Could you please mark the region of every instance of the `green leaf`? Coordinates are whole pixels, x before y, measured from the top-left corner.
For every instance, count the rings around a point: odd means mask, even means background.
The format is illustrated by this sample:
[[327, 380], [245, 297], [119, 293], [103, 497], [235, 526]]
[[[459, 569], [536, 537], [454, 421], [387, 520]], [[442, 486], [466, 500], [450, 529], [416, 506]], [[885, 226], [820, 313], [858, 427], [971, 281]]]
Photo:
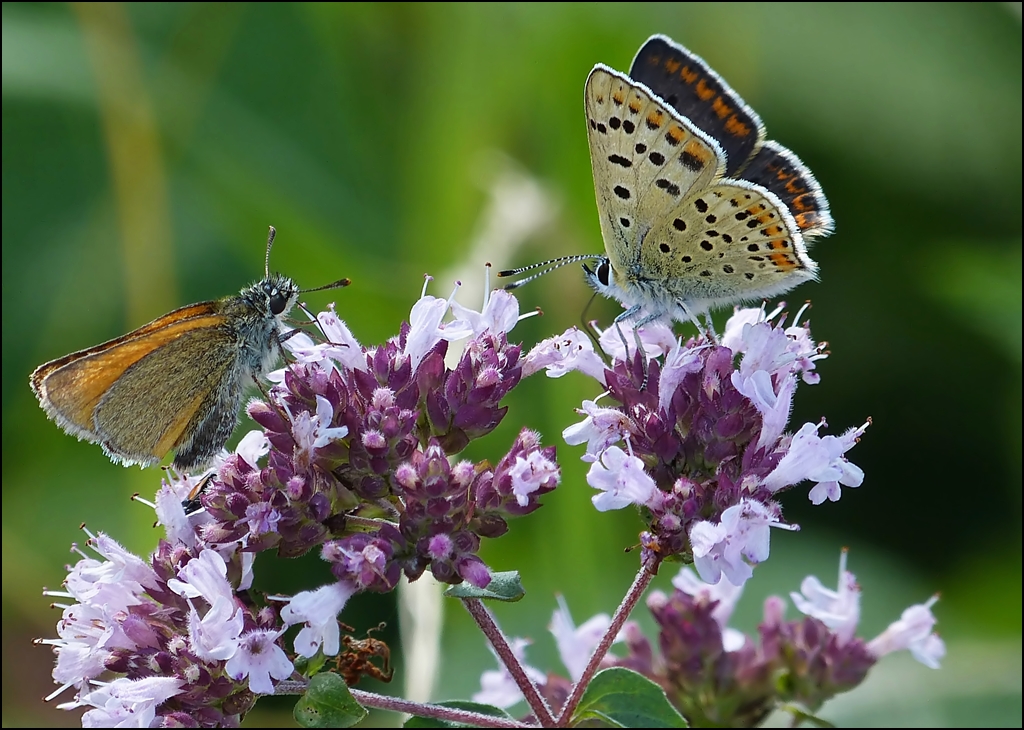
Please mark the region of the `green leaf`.
[[687, 722], [671, 704], [660, 687], [641, 675], [630, 670], [616, 667], [600, 671], [588, 686], [571, 722], [574, 726], [582, 722], [596, 720], [613, 727], [632, 728], [688, 728]]
[[492, 579], [486, 588], [479, 588], [466, 582], [458, 585], [449, 587], [445, 592], [446, 596], [457, 598], [466, 598], [489, 599], [507, 602], [517, 602], [525, 595], [525, 590], [521, 585], [519, 571], [509, 571], [507, 572], [492, 573]]
[[345, 682], [339, 675], [329, 672], [323, 672], [312, 677], [307, 692], [297, 701], [293, 714], [294, 718], [300, 726], [314, 728], [340, 728], [351, 727], [363, 719], [368, 714], [366, 709], [359, 705], [352, 696]]
[[312, 657], [297, 656], [294, 662], [295, 667], [298, 672], [307, 678], [315, 675], [323, 668], [327, 661], [327, 658], [323, 651], [322, 645]]
[[[438, 706], [477, 713], [498, 718], [511, 720], [514, 719], [503, 710], [493, 706], [466, 701], [456, 700], [434, 703]], [[404, 728], [455, 728], [470, 727], [472, 726], [440, 719], [417, 716], [413, 716], [404, 724]]]

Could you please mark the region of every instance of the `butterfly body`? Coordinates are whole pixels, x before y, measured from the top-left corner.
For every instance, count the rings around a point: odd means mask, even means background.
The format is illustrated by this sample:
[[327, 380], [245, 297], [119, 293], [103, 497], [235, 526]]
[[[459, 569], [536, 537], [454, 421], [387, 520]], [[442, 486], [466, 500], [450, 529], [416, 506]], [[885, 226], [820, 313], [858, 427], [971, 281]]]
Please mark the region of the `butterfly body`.
[[698, 57], [663, 36], [654, 36], [640, 49], [628, 76], [598, 63], [586, 81], [585, 100], [594, 181], [605, 253], [593, 270], [584, 265], [586, 279], [598, 292], [618, 300], [628, 309], [616, 321], [632, 318], [643, 322], [666, 318], [685, 320], [716, 307], [776, 296], [817, 275], [817, 267], [806, 251], [810, 239], [831, 233], [832, 221], [824, 195], [808, 169], [786, 147], [765, 140], [762, 122], [734, 91]]
[[43, 364], [31, 374], [30, 384], [46, 414], [68, 433], [100, 445], [113, 462], [152, 466], [174, 449], [174, 467], [185, 470], [206, 464], [222, 449], [237, 423], [245, 387], [272, 369], [281, 352], [282, 321], [298, 299], [299, 290], [290, 278], [268, 273], [265, 279], [232, 296], [179, 308], [123, 336]]

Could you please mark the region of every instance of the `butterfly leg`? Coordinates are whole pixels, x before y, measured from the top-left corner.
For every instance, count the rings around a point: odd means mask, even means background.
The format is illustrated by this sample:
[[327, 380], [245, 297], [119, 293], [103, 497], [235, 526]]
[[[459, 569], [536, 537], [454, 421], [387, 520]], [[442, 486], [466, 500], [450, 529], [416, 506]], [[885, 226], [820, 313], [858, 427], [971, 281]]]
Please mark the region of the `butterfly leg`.
[[[620, 314], [612, 321], [618, 332], [624, 348], [624, 358], [627, 362], [629, 358], [628, 347], [626, 339], [621, 330], [620, 324], [624, 321], [631, 319], [641, 311], [641, 305], [635, 305]], [[640, 323], [634, 326], [634, 333], [640, 324]], [[637, 343], [639, 347], [639, 339], [637, 334]], [[641, 322], [645, 322], [650, 318], [646, 318]]]
[[709, 311], [703, 312], [705, 320], [703, 323], [700, 318], [700, 313], [692, 309], [682, 300], [677, 300], [677, 305], [688, 320], [696, 326], [699, 335], [703, 335], [707, 339], [713, 344], [718, 345], [719, 340], [714, 328], [712, 319]]
[[[649, 377], [648, 359], [639, 334], [639, 329], [644, 326], [661, 318], [662, 314], [649, 314], [636, 322], [633, 326], [633, 330], [636, 352], [640, 357], [643, 373], [640, 390], [645, 390]], [[620, 321], [628, 319], [641, 311], [640, 305], [635, 305], [615, 318], [615, 323], [624, 347], [627, 363], [629, 360], [628, 347], [619, 325]]]

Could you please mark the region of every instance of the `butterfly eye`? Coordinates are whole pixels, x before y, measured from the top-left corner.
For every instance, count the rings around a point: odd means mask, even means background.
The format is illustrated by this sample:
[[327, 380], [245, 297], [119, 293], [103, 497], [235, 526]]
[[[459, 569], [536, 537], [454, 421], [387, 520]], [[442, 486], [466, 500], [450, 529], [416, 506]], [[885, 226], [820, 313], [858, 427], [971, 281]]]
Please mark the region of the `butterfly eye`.
[[268, 298], [269, 306], [271, 313], [276, 316], [281, 314], [286, 309], [288, 297], [277, 286], [267, 286], [264, 290]]
[[598, 280], [605, 287], [609, 286], [611, 272], [609, 260], [605, 259], [597, 266], [595, 273]]

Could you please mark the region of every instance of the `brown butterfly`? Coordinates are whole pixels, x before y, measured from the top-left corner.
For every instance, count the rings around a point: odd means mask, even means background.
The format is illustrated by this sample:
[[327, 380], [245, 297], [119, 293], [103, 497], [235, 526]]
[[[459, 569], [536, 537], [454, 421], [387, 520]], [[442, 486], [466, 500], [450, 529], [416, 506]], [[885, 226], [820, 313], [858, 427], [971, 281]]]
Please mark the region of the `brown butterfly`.
[[265, 278], [229, 297], [181, 307], [131, 332], [104, 343], [43, 364], [31, 374], [30, 384], [46, 414], [68, 433], [99, 445], [116, 464], [149, 466], [159, 462], [174, 449], [174, 467], [183, 471], [206, 464], [221, 450], [237, 424], [245, 386], [270, 371], [282, 353], [282, 343], [292, 331], [282, 323], [301, 293], [347, 286], [348, 278], [317, 289], [300, 290], [291, 279], [269, 271], [269, 253], [277, 231], [271, 226], [267, 243]]

